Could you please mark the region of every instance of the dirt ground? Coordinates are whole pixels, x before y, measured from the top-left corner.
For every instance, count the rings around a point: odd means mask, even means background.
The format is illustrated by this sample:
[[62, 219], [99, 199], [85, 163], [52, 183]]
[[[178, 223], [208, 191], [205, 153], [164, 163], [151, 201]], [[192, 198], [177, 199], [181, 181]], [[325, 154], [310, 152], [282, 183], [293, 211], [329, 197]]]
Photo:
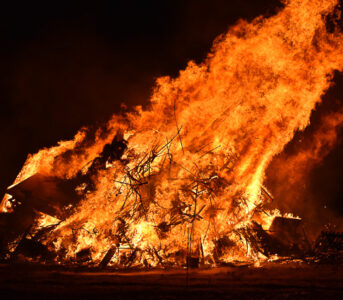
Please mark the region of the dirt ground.
[[0, 265], [0, 285], [1, 295], [7, 296], [1, 299], [16, 299], [21, 298], [34, 299], [86, 299], [90, 298], [99, 299], [109, 298], [114, 299], [215, 299], [219, 298], [230, 299], [343, 299], [343, 267], [335, 265], [277, 264], [271, 263], [258, 268], [249, 266], [233, 267], [225, 267], [202, 270], [189, 270], [188, 275], [186, 270], [117, 271], [108, 269], [104, 270], [30, 265]]

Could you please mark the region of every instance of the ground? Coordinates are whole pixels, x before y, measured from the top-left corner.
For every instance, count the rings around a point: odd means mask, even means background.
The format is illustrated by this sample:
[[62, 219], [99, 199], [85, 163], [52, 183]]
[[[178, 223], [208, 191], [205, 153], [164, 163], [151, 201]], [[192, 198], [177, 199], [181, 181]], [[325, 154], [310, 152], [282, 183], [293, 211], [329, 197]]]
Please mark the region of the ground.
[[212, 299], [220, 298], [235, 299], [343, 299], [343, 267], [334, 264], [328, 265], [319, 264], [311, 265], [294, 263], [290, 264], [276, 264], [271, 263], [258, 267], [247, 266], [189, 270], [188, 275], [186, 270], [179, 270], [121, 271], [108, 269], [104, 270], [30, 265], [0, 265], [0, 287], [1, 293], [11, 299], [23, 298], [28, 299], [54, 298], [73, 299], [87, 298], [138, 299]]

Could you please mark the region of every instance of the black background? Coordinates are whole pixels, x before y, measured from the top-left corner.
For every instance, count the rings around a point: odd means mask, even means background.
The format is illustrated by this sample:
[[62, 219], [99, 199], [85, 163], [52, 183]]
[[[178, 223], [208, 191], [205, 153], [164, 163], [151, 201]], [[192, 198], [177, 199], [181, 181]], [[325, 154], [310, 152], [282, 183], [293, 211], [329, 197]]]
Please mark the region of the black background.
[[[271, 15], [281, 6], [278, 1], [266, 0], [184, 0], [160, 1], [55, 1], [11, 1], [0, 6], [0, 97], [1, 101], [0, 118], [0, 194], [4, 192], [6, 187], [12, 183], [29, 153], [34, 153], [43, 147], [53, 146], [59, 140], [71, 138], [81, 126], [94, 126], [105, 121], [114, 113], [119, 111], [121, 102], [129, 106], [146, 103], [156, 78], [162, 75], [177, 76], [179, 70], [185, 68], [189, 60], [202, 61], [210, 49], [214, 38], [227, 30], [228, 26], [241, 18], [250, 20], [261, 14]], [[314, 200], [328, 204], [337, 215], [343, 214], [341, 190], [343, 179], [341, 175], [343, 164], [343, 146], [341, 142], [333, 152], [311, 173], [313, 185], [308, 187], [316, 196]], [[331, 89], [317, 115], [322, 111], [340, 106], [343, 98], [343, 76], [336, 74], [337, 86]], [[314, 115], [314, 123], [318, 117]]]

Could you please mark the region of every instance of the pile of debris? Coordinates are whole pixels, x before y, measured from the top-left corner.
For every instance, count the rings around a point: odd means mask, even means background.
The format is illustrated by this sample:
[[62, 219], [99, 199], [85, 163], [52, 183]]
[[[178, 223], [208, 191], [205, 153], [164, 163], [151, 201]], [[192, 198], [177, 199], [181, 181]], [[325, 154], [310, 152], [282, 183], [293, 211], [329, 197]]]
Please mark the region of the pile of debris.
[[[94, 188], [92, 176], [98, 172], [105, 169], [107, 164], [121, 160], [127, 144], [122, 137], [115, 136], [111, 144], [107, 144], [99, 156], [90, 163], [87, 173], [80, 173], [72, 179], [67, 180], [51, 176], [36, 174], [13, 186], [9, 187], [7, 191], [11, 212], [0, 214], [0, 261], [13, 262], [25, 260], [36, 262], [53, 264], [61, 262], [68, 264], [105, 267], [109, 265], [114, 256], [120, 252], [119, 260], [117, 267], [129, 268], [141, 253], [141, 249], [133, 246], [126, 234], [128, 225], [124, 218], [117, 217], [116, 222], [116, 231], [107, 249], [102, 254], [102, 258], [96, 264], [92, 259], [92, 247], [76, 250], [74, 257], [66, 259], [66, 249], [61, 246], [58, 250], [46, 241], [50, 234], [73, 213], [82, 198], [76, 187], [81, 185], [85, 186], [83, 193], [91, 192]], [[273, 259], [277, 257], [289, 260], [300, 259], [307, 261], [310, 256], [313, 262], [333, 261], [337, 262], [337, 257], [343, 253], [343, 234], [332, 231], [323, 231], [313, 245], [309, 242], [303, 229], [301, 219], [277, 216], [273, 220], [270, 228], [266, 231], [257, 221], [252, 221], [246, 226], [235, 230], [235, 234], [251, 253]], [[185, 223], [190, 225], [187, 234], [187, 248], [173, 253], [174, 259], [180, 262], [179, 266], [195, 268], [205, 265], [205, 259], [212, 265], [218, 265], [225, 264], [225, 255], [231, 251], [236, 244], [227, 236], [217, 237], [214, 241], [213, 261], [209, 261], [205, 256], [202, 242], [193, 242], [197, 246], [192, 246], [192, 233], [195, 222], [204, 219], [202, 215], [205, 210], [205, 205], [200, 205], [200, 197], [205, 194], [210, 199], [227, 183], [218, 176], [213, 176], [209, 179], [191, 174], [182, 188], [182, 192], [190, 196], [193, 202], [193, 208], [188, 210], [178, 204], [172, 209], [170, 221], [156, 224], [156, 231], [162, 240], [172, 227]], [[163, 155], [166, 162], [178, 164], [172, 160], [172, 155], [169, 151], [171, 144], [179, 135], [179, 130], [177, 135], [161, 147], [155, 149], [143, 159], [133, 168], [127, 171], [125, 182], [117, 182], [128, 191], [123, 206], [127, 205], [126, 200], [135, 195], [135, 202], [126, 217], [145, 217], [147, 203], [144, 203], [144, 193], [150, 194], [145, 198], [149, 198], [155, 192], [150, 188], [151, 173], [151, 165], [156, 158]], [[160, 249], [150, 248], [150, 255], [158, 260], [160, 266], [165, 267], [169, 266]], [[37, 222], [42, 215], [50, 216], [57, 221], [37, 228]], [[268, 192], [262, 187], [264, 197], [271, 198]], [[149, 263], [144, 259], [142, 267], [150, 267]], [[98, 234], [95, 227], [89, 234]], [[79, 230], [88, 230], [84, 228], [74, 228], [75, 232]], [[209, 150], [205, 155], [214, 150]]]
[[[9, 206], [10, 213], [0, 213], [0, 261], [15, 261], [23, 257], [42, 262], [54, 262], [59, 261], [63, 256], [63, 249], [56, 253], [49, 250], [48, 245], [44, 245], [43, 240], [62, 222], [72, 214], [83, 196], [77, 192], [76, 187], [83, 183], [86, 187], [84, 193], [91, 191], [94, 187], [91, 177], [96, 173], [106, 168], [106, 163], [120, 159], [126, 148], [126, 143], [120, 134], [116, 134], [111, 143], [105, 145], [102, 152], [91, 162], [86, 175], [80, 172], [73, 178], [68, 180], [53, 176], [49, 176], [38, 173], [24, 180], [17, 184], [10, 186], [7, 190], [1, 206]], [[56, 220], [56, 223], [34, 229], [38, 220], [42, 215], [46, 216], [50, 216]], [[76, 262], [86, 262], [84, 251], [80, 251], [80, 253], [76, 253]]]
[[[0, 234], [1, 240], [1, 260], [5, 262], [14, 262], [21, 261], [25, 258], [33, 262], [48, 263], [52, 264], [63, 260], [64, 256], [63, 249], [58, 252], [51, 251], [43, 242], [45, 238], [59, 223], [43, 227], [32, 235], [30, 231], [39, 212], [49, 212], [54, 216], [61, 216], [61, 206], [57, 206], [57, 203], [67, 203], [78, 198], [68, 198], [62, 189], [57, 189], [59, 180], [36, 175], [17, 186], [12, 188], [8, 192], [15, 196], [22, 195], [19, 199], [24, 203], [11, 214], [0, 214], [1, 230]], [[293, 259], [301, 259], [305, 261], [332, 263], [343, 263], [343, 233], [331, 231], [322, 231], [315, 243], [311, 245], [303, 231], [300, 219], [281, 217], [275, 217], [269, 230], [264, 230], [256, 221], [248, 228], [240, 229], [238, 233], [244, 241], [256, 253], [260, 253], [269, 258], [277, 257], [285, 258], [289, 261]], [[123, 267], [130, 267], [137, 254], [137, 250], [123, 247], [118, 244], [112, 245], [104, 255], [98, 267], [105, 268], [110, 262], [116, 251], [122, 251], [126, 254], [121, 262]], [[214, 255], [215, 265], [226, 265], [220, 258], [233, 247], [233, 242], [226, 236], [217, 240]], [[196, 254], [179, 253], [179, 258], [183, 260], [185, 265], [190, 268], [199, 268], [203, 263], [202, 245]], [[87, 248], [75, 253], [75, 259], [68, 262], [81, 266], [97, 266], [92, 262], [91, 249]], [[42, 191], [40, 198], [45, 192], [41, 188], [47, 182], [50, 188], [55, 187], [55, 194], [49, 193], [49, 201], [42, 202], [38, 201], [39, 197], [33, 198], [38, 191]], [[61, 202], [53, 201], [53, 195], [58, 197]], [[63, 212], [63, 216], [67, 216], [68, 212]], [[23, 222], [18, 222], [19, 218]], [[39, 186], [39, 190], [35, 189]]]
[[312, 252], [313, 261], [323, 263], [343, 264], [343, 232], [338, 232], [331, 226], [327, 226], [320, 234], [315, 242], [313, 247]]

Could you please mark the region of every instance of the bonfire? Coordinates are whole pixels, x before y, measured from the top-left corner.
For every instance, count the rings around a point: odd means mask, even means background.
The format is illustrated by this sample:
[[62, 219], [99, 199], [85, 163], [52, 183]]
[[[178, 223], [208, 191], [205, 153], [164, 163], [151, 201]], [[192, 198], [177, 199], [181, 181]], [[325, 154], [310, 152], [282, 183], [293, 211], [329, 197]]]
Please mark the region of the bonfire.
[[[287, 0], [277, 14], [268, 18], [259, 17], [249, 23], [242, 19], [214, 41], [212, 50], [202, 64], [190, 63], [176, 78], [164, 77], [157, 79], [148, 107], [144, 108], [138, 106], [123, 115], [114, 115], [107, 124], [98, 129], [82, 128], [71, 141], [61, 141], [54, 147], [29, 155], [23, 167], [1, 203], [3, 231], [1, 254], [3, 260], [21, 259], [46, 263], [148, 268], [153, 267], [185, 267], [213, 266], [230, 263], [249, 263], [257, 265], [263, 261], [279, 258], [302, 258], [314, 251], [301, 227], [301, 219], [291, 214], [283, 215], [277, 210], [265, 209], [274, 198], [264, 185], [266, 169], [272, 160], [293, 139], [295, 132], [303, 130], [309, 125], [310, 115], [331, 83], [334, 72], [343, 70], [343, 36], [338, 27], [337, 0]], [[324, 245], [318, 241], [317, 249]]]

